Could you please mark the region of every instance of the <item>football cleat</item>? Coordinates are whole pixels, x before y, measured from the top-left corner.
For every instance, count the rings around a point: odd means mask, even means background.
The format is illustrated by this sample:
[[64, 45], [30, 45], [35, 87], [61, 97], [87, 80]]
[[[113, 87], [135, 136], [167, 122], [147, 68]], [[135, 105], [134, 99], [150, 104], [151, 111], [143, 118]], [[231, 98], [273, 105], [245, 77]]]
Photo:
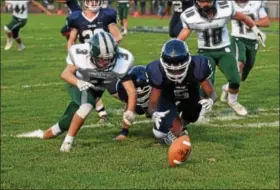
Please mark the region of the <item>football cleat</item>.
[[70, 152], [72, 148], [72, 144], [68, 142], [63, 142], [60, 149], [61, 152]]
[[4, 50], [8, 50], [12, 47], [13, 41], [13, 39], [9, 38], [8, 37], [6, 45], [4, 49]]
[[228, 100], [228, 91], [226, 91], [226, 85], [223, 85], [222, 88], [221, 96], [220, 97], [220, 101], [223, 102], [227, 102]]
[[18, 51], [23, 51], [25, 48], [26, 47], [22, 44], [21, 43], [18, 47]]
[[247, 111], [246, 108], [239, 103], [237, 102], [233, 102], [235, 103], [228, 103], [236, 113], [237, 114], [241, 116], [246, 116], [247, 115]]

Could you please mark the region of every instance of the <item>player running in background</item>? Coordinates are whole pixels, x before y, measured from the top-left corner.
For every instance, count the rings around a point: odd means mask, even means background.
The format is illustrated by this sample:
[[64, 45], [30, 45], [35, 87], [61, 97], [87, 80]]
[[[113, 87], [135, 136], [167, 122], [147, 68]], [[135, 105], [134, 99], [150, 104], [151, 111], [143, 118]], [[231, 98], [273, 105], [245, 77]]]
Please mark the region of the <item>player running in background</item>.
[[[164, 44], [162, 48], [162, 53], [160, 59], [149, 63], [146, 68], [146, 69], [151, 87], [152, 87], [149, 100], [148, 112], [152, 117], [154, 124], [153, 132], [156, 138], [161, 139], [167, 144], [169, 144], [179, 136], [183, 134], [187, 136], [187, 133], [183, 126], [191, 122], [196, 122], [199, 117], [202, 107], [207, 110], [211, 110], [212, 107], [217, 98], [210, 79], [212, 72], [211, 66], [207, 57], [201, 56], [191, 56], [189, 52], [188, 47], [185, 42], [175, 39], [171, 39]], [[201, 86], [207, 96], [204, 100], [200, 98], [199, 87]]]
[[164, 11], [161, 16], [161, 20], [162, 19], [164, 15], [168, 12], [173, 5], [173, 14], [169, 24], [169, 36], [173, 38], [176, 38], [179, 34], [183, 27], [182, 24], [180, 17], [180, 14], [185, 10], [190, 7], [194, 5], [193, 0], [168, 0]]
[[10, 0], [5, 2], [5, 7], [9, 8], [8, 9], [8, 10], [12, 10], [12, 16], [13, 14], [12, 20], [10, 23], [4, 26], [4, 29], [7, 36], [7, 42], [4, 49], [8, 50], [12, 47], [13, 41], [13, 39], [15, 39], [18, 45], [18, 51], [22, 51], [25, 47], [20, 37], [19, 36], [20, 29], [24, 27], [26, 25], [28, 18], [28, 4], [31, 3], [43, 11], [48, 15], [52, 15], [52, 13], [50, 12], [44, 7], [39, 3], [34, 0], [22, 0], [18, 1], [14, 0]]
[[122, 35], [127, 35], [128, 23], [128, 17], [130, 2], [132, 0], [117, 0], [118, 6], [118, 13], [120, 21], [120, 22], [122, 29]]
[[265, 39], [265, 34], [260, 31], [250, 17], [236, 11], [231, 1], [202, 0], [195, 0], [195, 6], [192, 7], [184, 11], [181, 15], [181, 19], [183, 24], [183, 28], [178, 37], [181, 40], [186, 40], [190, 35], [193, 30], [196, 31], [198, 38], [198, 54], [207, 56], [213, 69], [213, 75], [210, 79], [214, 85], [214, 76], [216, 65], [217, 65], [226, 78], [229, 84], [228, 87], [228, 103], [237, 114], [243, 116], [247, 115], [247, 110], [238, 102], [238, 98], [240, 83], [240, 78], [236, 61], [234, 56], [230, 49], [230, 42], [227, 27], [228, 20], [234, 19], [245, 23], [248, 27], [252, 29], [254, 34], [260, 43], [264, 43]]
[[[259, 48], [258, 42], [256, 36], [252, 30], [245, 25], [242, 21], [232, 20], [231, 44], [232, 49], [237, 61], [239, 62], [239, 72], [241, 77], [241, 81], [245, 81], [249, 74], [255, 63], [256, 55]], [[251, 17], [257, 27], [269, 27], [270, 23], [268, 16], [264, 8], [265, 1], [259, 1], [239, 0], [235, 0], [233, 3], [236, 10]], [[227, 88], [228, 90], [228, 84], [222, 86], [222, 91], [223, 89], [220, 100], [226, 103], [228, 94]]]

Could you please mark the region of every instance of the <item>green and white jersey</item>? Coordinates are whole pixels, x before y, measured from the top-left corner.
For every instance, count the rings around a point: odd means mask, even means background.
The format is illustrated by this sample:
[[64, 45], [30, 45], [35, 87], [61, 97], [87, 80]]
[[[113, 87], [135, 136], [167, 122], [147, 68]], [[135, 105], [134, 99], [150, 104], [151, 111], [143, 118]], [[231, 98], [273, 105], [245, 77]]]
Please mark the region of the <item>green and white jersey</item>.
[[196, 31], [198, 38], [198, 49], [218, 49], [230, 45], [230, 41], [228, 33], [227, 26], [228, 21], [232, 19], [236, 12], [233, 5], [231, 1], [221, 0], [216, 2], [217, 12], [213, 19], [209, 20], [201, 16], [198, 12], [195, 6], [189, 8], [184, 11], [181, 15], [181, 20], [184, 28], [188, 28], [188, 29]]
[[[101, 72], [97, 71], [97, 67], [91, 62], [90, 49], [91, 49], [89, 43], [86, 43], [82, 44], [77, 44], [70, 47], [66, 60], [67, 64], [75, 65], [78, 69], [82, 69], [83, 70], [87, 69], [90, 73], [95, 73], [91, 71], [95, 71], [98, 76]], [[101, 73], [105, 73], [110, 74], [110, 73], [114, 74], [119, 78], [121, 79], [126, 76], [131, 67], [133, 66], [134, 62], [134, 58], [132, 54], [127, 50], [119, 47], [118, 54], [115, 65], [111, 71], [104, 71]], [[76, 74], [78, 78], [82, 77], [81, 73], [78, 70]]]
[[28, 17], [28, 2], [29, 4], [30, 0], [22, 0], [18, 1], [14, 0], [5, 1], [8, 3], [8, 7], [12, 9], [13, 13], [12, 12], [13, 16], [14, 16], [21, 19], [27, 19]]
[[[266, 1], [248, 1], [247, 3], [243, 4], [238, 4], [234, 1], [233, 5], [234, 4], [236, 11], [240, 12], [249, 16], [254, 20], [258, 20], [262, 18], [267, 17], [267, 14], [264, 8], [265, 2]], [[232, 25], [232, 31], [231, 35], [237, 37], [241, 37], [254, 40], [257, 38], [256, 37], [252, 30], [245, 24], [241, 21], [233, 20], [231, 21]]]
[[129, 3], [129, 0], [117, 0], [118, 3]]

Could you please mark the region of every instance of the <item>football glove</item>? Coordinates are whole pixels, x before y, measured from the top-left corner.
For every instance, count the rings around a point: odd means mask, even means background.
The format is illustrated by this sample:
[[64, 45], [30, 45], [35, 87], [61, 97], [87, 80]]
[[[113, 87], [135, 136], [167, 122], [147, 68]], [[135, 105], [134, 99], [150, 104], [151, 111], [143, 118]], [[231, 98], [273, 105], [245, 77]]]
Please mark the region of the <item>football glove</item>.
[[206, 99], [203, 99], [198, 102], [198, 103], [202, 105], [202, 107], [206, 109], [208, 111], [210, 111], [211, 110], [214, 103], [212, 99], [210, 98]]
[[135, 119], [135, 115], [132, 111], [128, 110], [124, 112], [123, 115], [123, 122], [129, 126], [131, 126], [133, 123]]
[[81, 80], [77, 80], [77, 83], [76, 84], [79, 90], [82, 91], [86, 90], [90, 88], [94, 87], [94, 85], [88, 82]]
[[160, 127], [160, 123], [162, 120], [162, 118], [166, 116], [170, 111], [171, 110], [168, 110], [164, 112], [157, 112], [157, 111], [152, 114], [152, 120], [153, 120], [155, 124], [157, 129], [161, 128]]
[[266, 38], [266, 34], [260, 31], [257, 27], [258, 26], [254, 26], [253, 28], [252, 26], [252, 31], [253, 31], [257, 39], [258, 43], [262, 44], [263, 47], [266, 47], [265, 42]]

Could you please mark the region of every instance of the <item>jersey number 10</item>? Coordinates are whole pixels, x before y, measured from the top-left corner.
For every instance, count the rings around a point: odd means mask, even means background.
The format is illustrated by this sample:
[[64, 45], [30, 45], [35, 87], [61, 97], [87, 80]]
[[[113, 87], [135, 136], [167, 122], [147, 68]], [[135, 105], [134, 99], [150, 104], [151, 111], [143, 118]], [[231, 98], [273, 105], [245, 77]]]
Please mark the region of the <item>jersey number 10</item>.
[[212, 39], [212, 44], [215, 45], [217, 45], [221, 43], [222, 39], [222, 28], [214, 28], [210, 29], [207, 29], [203, 31], [203, 36], [205, 43], [204, 45], [207, 47], [210, 47], [210, 42]]

